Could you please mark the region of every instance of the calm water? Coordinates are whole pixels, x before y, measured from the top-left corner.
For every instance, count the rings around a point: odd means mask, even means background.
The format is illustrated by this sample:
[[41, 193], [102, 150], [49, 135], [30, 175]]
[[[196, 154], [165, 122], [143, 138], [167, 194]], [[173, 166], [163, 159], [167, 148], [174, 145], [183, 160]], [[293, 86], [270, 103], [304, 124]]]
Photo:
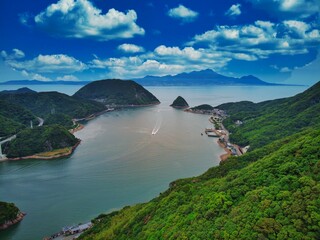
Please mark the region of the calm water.
[[[207, 169], [218, 164], [220, 154], [224, 153], [212, 139], [200, 135], [204, 128], [210, 126], [207, 116], [187, 113], [167, 107], [179, 95], [184, 96], [191, 106], [207, 103], [214, 105], [226, 102], [244, 100], [259, 101], [283, 97], [291, 96], [306, 89], [306, 87], [208, 87], [149, 87], [148, 89], [159, 98], [162, 103], [158, 106], [124, 110], [107, 113], [87, 123], [85, 128], [75, 135], [82, 140], [81, 144], [70, 158], [46, 161], [35, 161], [31, 160], [0, 163], [0, 199], [4, 201], [13, 202], [23, 211], [28, 214], [21, 223], [5, 231], [0, 233], [0, 239], [16, 239], [27, 240], [39, 239], [59, 230], [64, 226], [90, 220], [99, 214], [121, 208], [126, 205], [148, 201], [167, 189], [169, 183], [178, 178], [189, 177], [201, 174]], [[42, 91], [55, 90], [69, 94], [73, 94], [79, 87], [75, 86], [31, 86], [33, 90]], [[0, 90], [5, 89], [14, 89], [20, 86], [1, 86]]]

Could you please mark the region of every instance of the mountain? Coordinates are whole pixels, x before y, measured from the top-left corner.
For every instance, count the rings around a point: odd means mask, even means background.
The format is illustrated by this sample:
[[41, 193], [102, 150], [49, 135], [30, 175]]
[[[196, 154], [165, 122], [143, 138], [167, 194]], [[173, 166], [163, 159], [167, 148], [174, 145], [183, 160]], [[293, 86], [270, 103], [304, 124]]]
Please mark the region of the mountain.
[[[263, 102], [258, 104], [246, 102], [224, 104], [217, 107], [227, 111], [229, 117], [224, 122], [228, 127], [232, 127], [232, 134], [245, 134], [245, 138], [252, 147], [250, 151], [239, 157], [231, 157], [216, 167], [211, 168], [201, 176], [178, 180], [171, 183], [170, 188], [149, 202], [125, 207], [121, 210], [108, 214], [102, 214], [95, 219], [93, 228], [85, 232], [79, 239], [258, 239], [318, 239], [320, 232], [320, 203], [319, 199], [320, 189], [320, 166], [319, 162], [320, 150], [320, 110], [320, 82], [304, 92], [290, 98]], [[238, 119], [242, 119], [244, 124], [237, 126], [233, 123]], [[260, 138], [264, 139], [263, 145]]]
[[206, 69], [208, 70], [195, 71], [188, 73], [183, 73], [172, 76], [173, 75], [162, 76], [164, 77], [151, 76], [147, 76], [143, 78], [133, 79], [138, 83], [145, 86], [165, 86], [169, 85], [173, 86], [186, 85], [186, 86], [191, 85], [267, 85], [265, 86], [274, 85], [278, 85], [280, 84], [268, 83], [263, 81], [251, 75], [242, 77], [241, 78], [229, 77], [222, 75], [215, 72], [210, 69]]
[[170, 106], [174, 107], [175, 108], [188, 108], [189, 106], [185, 99], [183, 97], [179, 96], [173, 101], [173, 102]]
[[75, 97], [93, 100], [100, 102], [107, 105], [120, 106], [128, 106], [133, 105], [137, 106], [142, 105], [159, 104], [160, 102], [156, 97], [147, 90], [140, 85], [133, 81], [127, 80], [123, 80], [111, 79], [109, 80], [105, 80], [95, 81], [90, 83], [83, 87], [74, 94]]
[[72, 118], [83, 118], [95, 113], [100, 112], [106, 109], [106, 108], [103, 104], [93, 101], [78, 98], [69, 96], [65, 94], [57, 92], [38, 92], [40, 93], [6, 94], [0, 94], [0, 99], [4, 100], [11, 103], [15, 104], [27, 109], [37, 116], [44, 118], [48, 115], [54, 113], [60, 113], [69, 115]]
[[29, 80], [10, 80], [12, 81], [0, 82], [0, 85], [84, 85], [89, 83], [89, 81], [47, 81]]
[[14, 94], [29, 93], [35, 93], [37, 92], [26, 87], [22, 87], [24, 88], [20, 88], [16, 90], [5, 90], [0, 92], [0, 94]]

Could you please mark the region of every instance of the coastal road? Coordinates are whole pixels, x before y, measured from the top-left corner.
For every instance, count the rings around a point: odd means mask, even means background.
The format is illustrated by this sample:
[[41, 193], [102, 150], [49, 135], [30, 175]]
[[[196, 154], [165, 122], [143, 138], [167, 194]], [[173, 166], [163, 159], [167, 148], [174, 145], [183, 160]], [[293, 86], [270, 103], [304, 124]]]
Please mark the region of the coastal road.
[[16, 135], [14, 135], [0, 142], [0, 146], [1, 145], [6, 142], [10, 141], [16, 138]]

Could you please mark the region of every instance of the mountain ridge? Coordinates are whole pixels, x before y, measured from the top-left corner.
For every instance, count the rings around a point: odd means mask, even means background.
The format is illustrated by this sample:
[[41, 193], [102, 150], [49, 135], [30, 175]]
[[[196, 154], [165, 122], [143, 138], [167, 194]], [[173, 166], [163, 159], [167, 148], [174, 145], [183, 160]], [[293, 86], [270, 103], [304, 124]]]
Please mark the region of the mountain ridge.
[[[238, 85], [277, 86], [303, 86], [296, 84], [290, 84], [270, 83], [262, 80], [252, 75], [246, 75], [239, 78], [235, 77], [231, 77], [222, 75], [210, 69], [206, 69], [204, 70], [188, 72], [183, 72], [179, 74], [173, 75], [158, 76], [148, 75], [144, 77], [140, 78], [132, 78], [126, 80], [132, 80], [144, 86], [177, 86], [216, 85]], [[79, 86], [88, 84], [95, 81], [50, 81], [28, 80], [11, 80], [4, 82], [0, 82], [0, 85], [79, 85]]]
[[240, 77], [240, 78], [224, 76], [210, 69], [204, 69], [206, 70], [194, 71], [188, 73], [184, 72], [176, 75], [166, 75], [161, 77], [157, 76], [152, 76], [148, 75], [142, 78], [134, 78], [133, 80], [142, 85], [147, 86], [176, 86], [176, 85], [180, 86], [199, 85], [243, 85], [272, 86], [287, 86], [292, 84], [282, 84], [265, 82], [258, 78], [252, 75], [248, 75]]

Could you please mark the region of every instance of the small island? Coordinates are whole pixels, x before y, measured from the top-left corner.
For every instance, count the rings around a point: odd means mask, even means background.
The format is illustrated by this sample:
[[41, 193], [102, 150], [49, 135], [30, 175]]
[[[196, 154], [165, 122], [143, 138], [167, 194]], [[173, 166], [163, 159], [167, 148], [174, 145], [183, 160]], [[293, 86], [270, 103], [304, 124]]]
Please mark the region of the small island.
[[6, 229], [15, 224], [19, 222], [23, 219], [26, 214], [21, 212], [15, 205], [14, 203], [1, 202], [0, 200], [0, 230], [2, 230]]
[[173, 102], [170, 106], [174, 108], [181, 109], [188, 108], [189, 106], [185, 99], [183, 97], [179, 96], [173, 101]]
[[82, 99], [87, 99], [102, 103], [108, 106], [113, 107], [143, 106], [159, 104], [160, 102], [155, 96], [143, 87], [135, 82], [130, 80], [109, 79], [105, 80], [95, 81], [90, 83], [86, 85], [76, 92], [73, 96]]

